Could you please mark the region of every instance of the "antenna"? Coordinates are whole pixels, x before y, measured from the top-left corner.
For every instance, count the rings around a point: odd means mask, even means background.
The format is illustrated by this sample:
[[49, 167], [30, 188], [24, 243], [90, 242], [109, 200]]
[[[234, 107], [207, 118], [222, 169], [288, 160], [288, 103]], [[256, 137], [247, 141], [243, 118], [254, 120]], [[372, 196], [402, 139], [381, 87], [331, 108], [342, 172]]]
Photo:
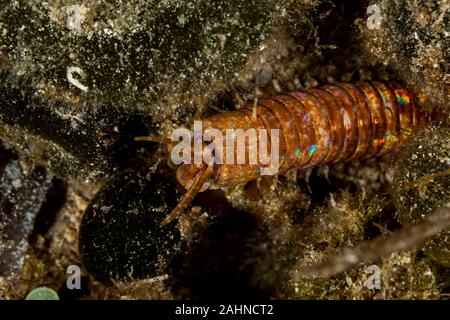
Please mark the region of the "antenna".
[[160, 223], [160, 227], [164, 227], [175, 219], [184, 211], [201, 189], [203, 185], [209, 177], [213, 174], [214, 170], [214, 162], [211, 162], [206, 169], [199, 172], [196, 177], [196, 181], [193, 184], [183, 196], [176, 206], [164, 220]]

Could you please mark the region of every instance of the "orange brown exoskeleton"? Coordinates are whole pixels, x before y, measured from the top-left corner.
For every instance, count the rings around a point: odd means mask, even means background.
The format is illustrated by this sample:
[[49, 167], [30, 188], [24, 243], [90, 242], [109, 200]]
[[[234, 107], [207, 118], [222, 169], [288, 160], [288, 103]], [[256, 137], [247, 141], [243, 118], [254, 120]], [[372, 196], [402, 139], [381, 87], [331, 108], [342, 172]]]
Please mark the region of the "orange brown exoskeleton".
[[[249, 104], [238, 110], [216, 115], [202, 120], [204, 131], [213, 128], [225, 133], [226, 129], [275, 129], [279, 130], [279, 150], [281, 162], [277, 171], [282, 174], [294, 169], [303, 169], [315, 166], [380, 156], [397, 149], [416, 131], [430, 121], [431, 115], [430, 103], [423, 94], [415, 95], [403, 86], [395, 82], [358, 81], [353, 83], [338, 83], [280, 95]], [[211, 162], [198, 164], [181, 164], [177, 170], [177, 180], [188, 190], [178, 204], [162, 222], [161, 227], [175, 219], [189, 204], [195, 195], [208, 187], [222, 187], [253, 180], [259, 177], [262, 165], [246, 163], [242, 164], [219, 164]], [[151, 137], [137, 137], [136, 140], [161, 141]], [[247, 151], [255, 146], [246, 144]]]

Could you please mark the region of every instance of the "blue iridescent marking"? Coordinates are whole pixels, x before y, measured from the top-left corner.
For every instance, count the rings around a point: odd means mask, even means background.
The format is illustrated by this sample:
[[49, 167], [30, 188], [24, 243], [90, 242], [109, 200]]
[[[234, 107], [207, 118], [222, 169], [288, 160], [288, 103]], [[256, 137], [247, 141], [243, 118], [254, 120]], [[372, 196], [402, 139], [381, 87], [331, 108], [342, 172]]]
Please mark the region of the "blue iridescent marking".
[[300, 153], [300, 148], [297, 148], [296, 151], [296, 156], [299, 157], [300, 157], [301, 151]]
[[406, 93], [405, 95], [398, 95], [397, 98], [398, 103], [403, 104], [401, 105], [406, 105], [410, 104], [410, 100], [408, 95], [407, 97]]
[[310, 157], [315, 151], [316, 149], [316, 144], [312, 144], [314, 145], [311, 145], [309, 152]]

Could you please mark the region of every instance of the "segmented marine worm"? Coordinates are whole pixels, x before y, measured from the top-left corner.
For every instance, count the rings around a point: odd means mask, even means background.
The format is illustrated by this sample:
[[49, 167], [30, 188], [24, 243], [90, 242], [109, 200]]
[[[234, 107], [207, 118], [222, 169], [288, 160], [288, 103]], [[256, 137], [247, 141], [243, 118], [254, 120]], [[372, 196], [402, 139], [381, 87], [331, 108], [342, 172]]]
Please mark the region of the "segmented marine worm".
[[[213, 127], [224, 133], [228, 128], [246, 130], [251, 128], [256, 129], [279, 129], [279, 150], [281, 162], [278, 171], [282, 174], [294, 169], [302, 169], [320, 165], [376, 157], [397, 149], [416, 131], [430, 121], [429, 102], [423, 94], [415, 95], [405, 87], [395, 82], [360, 81], [352, 83], [338, 83], [334, 85], [327, 85], [279, 95], [273, 98], [260, 100], [235, 111], [213, 116], [203, 120], [203, 131]], [[256, 179], [260, 176], [261, 164], [207, 164], [183, 164], [177, 168], [177, 180], [188, 190], [179, 203], [161, 224], [163, 226], [177, 217], [189, 204], [195, 195], [207, 186], [223, 187]], [[151, 137], [138, 137], [137, 140], [146, 140], [155, 141]], [[246, 145], [247, 149], [254, 146]]]

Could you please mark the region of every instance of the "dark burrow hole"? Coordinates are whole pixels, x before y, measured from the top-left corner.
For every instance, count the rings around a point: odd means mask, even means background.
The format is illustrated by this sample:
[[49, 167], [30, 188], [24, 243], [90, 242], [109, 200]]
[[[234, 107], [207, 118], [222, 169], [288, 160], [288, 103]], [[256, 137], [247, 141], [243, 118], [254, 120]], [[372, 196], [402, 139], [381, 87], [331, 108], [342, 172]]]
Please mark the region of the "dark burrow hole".
[[4, 169], [10, 160], [17, 157], [12, 151], [5, 148], [1, 140], [0, 141], [0, 177], [3, 173]]
[[81, 298], [90, 294], [89, 283], [89, 279], [85, 276], [81, 276], [80, 281], [80, 287], [78, 290], [77, 288], [69, 289], [69, 288], [64, 280], [64, 282], [58, 290], [58, 295], [61, 300], [73, 300]]
[[437, 264], [434, 265], [434, 266], [436, 270], [435, 274], [437, 275], [436, 282], [441, 292], [442, 293], [447, 295], [447, 298], [450, 294], [450, 268], [447, 268]]
[[236, 90], [225, 90], [219, 92], [207, 105], [201, 114], [201, 118], [203, 119], [219, 113], [224, 112], [235, 111], [236, 107], [237, 99], [235, 95]]
[[252, 259], [257, 253], [248, 244], [254, 237], [256, 232], [260, 232], [257, 221], [252, 214], [232, 208], [221, 191], [212, 190], [203, 192], [196, 197], [194, 204], [201, 206], [214, 214], [213, 222], [202, 234], [198, 242], [191, 246], [187, 254], [179, 267], [175, 269], [173, 289], [176, 295], [193, 299], [222, 299], [231, 297], [236, 298], [254, 299], [269, 298], [271, 294], [260, 289], [252, 280], [255, 266]]
[[388, 199], [386, 199], [385, 205], [382, 209], [380, 213], [374, 216], [365, 226], [365, 233], [367, 238], [371, 239], [382, 234], [384, 230], [385, 231], [393, 231], [402, 227], [400, 223], [396, 218], [397, 210], [393, 202]]
[[346, 182], [336, 178], [332, 175], [325, 176], [319, 173], [319, 168], [314, 168], [311, 173], [311, 174], [307, 180], [303, 179], [299, 179], [298, 182], [303, 191], [309, 195], [311, 199], [311, 206], [309, 206], [313, 208], [317, 205], [323, 205], [330, 196], [330, 194], [345, 190], [354, 195], [357, 191], [357, 187], [352, 183]]
[[[145, 150], [145, 154], [150, 154], [155, 151], [157, 147], [157, 143], [151, 142], [143, 142], [134, 140], [136, 136], [156, 135], [156, 125], [149, 116], [126, 114], [122, 115], [117, 115], [117, 119], [110, 124], [109, 125], [110, 130], [102, 138], [103, 141], [110, 141], [114, 144], [109, 148], [110, 156], [113, 162], [118, 164], [119, 168], [123, 170], [124, 169], [132, 166], [135, 161], [141, 161], [135, 157], [138, 150]], [[117, 130], [113, 130], [116, 126]]]
[[57, 178], [53, 178], [52, 185], [49, 190], [47, 194], [46, 199], [43, 204], [36, 217], [34, 228], [29, 238], [29, 243], [36, 243], [37, 237], [40, 235], [45, 236], [51, 227], [55, 222], [57, 218], [58, 213], [66, 202], [67, 190], [66, 185], [63, 180]]

